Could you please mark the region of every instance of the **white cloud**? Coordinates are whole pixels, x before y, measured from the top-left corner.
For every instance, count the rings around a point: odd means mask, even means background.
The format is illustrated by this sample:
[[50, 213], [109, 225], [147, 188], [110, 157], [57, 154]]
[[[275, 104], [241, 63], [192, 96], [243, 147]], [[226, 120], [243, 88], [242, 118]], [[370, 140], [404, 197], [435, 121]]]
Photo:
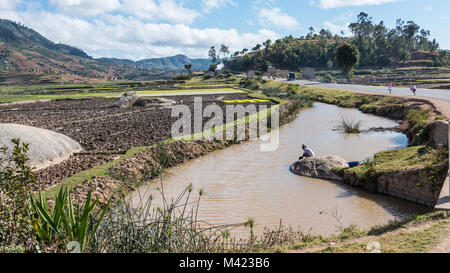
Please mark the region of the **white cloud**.
[[234, 29], [208, 28], [204, 29], [196, 28], [181, 24], [166, 24], [145, 22], [139, 18], [127, 17], [120, 15], [105, 15], [90, 21], [80, 18], [76, 18], [66, 15], [42, 11], [37, 13], [25, 12], [19, 13], [20, 21], [55, 42], [60, 42], [81, 48], [94, 57], [100, 57], [104, 56], [122, 58], [140, 59], [154, 57], [161, 57], [178, 54], [185, 54], [191, 57], [198, 58], [206, 57], [210, 45], [227, 44], [232, 52], [251, 47], [268, 39], [275, 40], [279, 38], [279, 34], [263, 28], [255, 33], [240, 33]]
[[339, 25], [332, 23], [328, 21], [325, 21], [323, 24], [325, 28], [326, 29], [330, 30], [333, 34], [338, 34], [340, 35], [343, 30], [344, 34], [345, 35], [349, 35], [348, 31], [349, 23], [348, 23], [344, 25]]
[[265, 26], [272, 26], [280, 28], [288, 29], [292, 30], [297, 28], [300, 26], [298, 22], [295, 18], [288, 15], [282, 11], [278, 8], [261, 8], [259, 12], [258, 18], [260, 23], [261, 24]]
[[0, 18], [4, 19], [8, 19], [14, 21], [19, 21], [19, 16], [18, 18], [16, 11], [15, 13], [16, 6], [22, 2], [22, 0], [0, 0]]
[[49, 0], [49, 4], [56, 5], [61, 12], [78, 15], [85, 16], [94, 16], [105, 13], [113, 11], [119, 8], [120, 4], [119, 0]]
[[173, 23], [182, 23], [189, 24], [193, 23], [195, 19], [201, 15], [200, 13], [194, 10], [183, 7], [182, 3], [178, 3], [173, 0], [105, 0], [49, 0], [49, 3], [56, 6], [59, 12], [68, 15], [91, 17], [110, 13], [116, 11], [143, 19], [153, 21], [163, 20]]
[[161, 20], [165, 20], [169, 22], [176, 23], [190, 24], [194, 22], [195, 19], [201, 15], [200, 13], [194, 10], [183, 7], [182, 4], [178, 4], [171, 0], [162, 0], [158, 1], [152, 0], [122, 0], [121, 10], [131, 15], [133, 15], [143, 19], [154, 21]]
[[1, 0], [0, 3], [0, 10], [4, 11], [7, 10], [11, 10], [15, 9], [16, 5], [22, 2], [20, 1], [22, 0]]
[[324, 9], [338, 8], [348, 6], [355, 6], [374, 5], [380, 5], [382, 4], [396, 2], [400, 0], [318, 0], [319, 4], [320, 7]]
[[229, 4], [232, 5], [237, 6], [237, 2], [236, 4], [233, 0], [202, 0], [202, 5], [204, 6], [203, 11], [203, 12], [208, 13], [212, 11], [210, 10], [217, 9], [218, 9], [225, 6]]

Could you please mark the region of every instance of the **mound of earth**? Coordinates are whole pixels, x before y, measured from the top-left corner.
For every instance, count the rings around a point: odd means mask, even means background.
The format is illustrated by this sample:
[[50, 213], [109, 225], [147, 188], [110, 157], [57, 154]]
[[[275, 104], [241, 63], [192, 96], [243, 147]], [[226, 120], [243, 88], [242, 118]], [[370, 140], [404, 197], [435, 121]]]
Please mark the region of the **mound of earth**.
[[166, 108], [170, 108], [178, 103], [176, 101], [163, 98], [149, 98], [151, 99], [141, 97], [132, 105], [135, 106], [140, 106], [142, 107], [155, 106]]
[[135, 92], [128, 92], [126, 93], [120, 97], [120, 99], [113, 105], [120, 108], [128, 108], [133, 106], [134, 104], [139, 98], [136, 94]]
[[334, 173], [332, 169], [339, 168], [348, 168], [349, 166], [347, 161], [339, 157], [335, 156], [328, 156], [324, 157], [317, 157], [304, 159], [297, 162], [291, 165], [290, 170], [294, 173], [298, 175], [303, 176], [328, 180], [342, 181], [343, 179]]
[[75, 141], [65, 135], [48, 130], [39, 128], [16, 124], [0, 124], [0, 147], [6, 147], [10, 152], [14, 145], [12, 142], [13, 139], [20, 139], [21, 143], [29, 143], [29, 149], [28, 156], [30, 160], [29, 162], [31, 166], [40, 169], [56, 164], [65, 160], [70, 157], [74, 153], [79, 152], [83, 150], [81, 146]]

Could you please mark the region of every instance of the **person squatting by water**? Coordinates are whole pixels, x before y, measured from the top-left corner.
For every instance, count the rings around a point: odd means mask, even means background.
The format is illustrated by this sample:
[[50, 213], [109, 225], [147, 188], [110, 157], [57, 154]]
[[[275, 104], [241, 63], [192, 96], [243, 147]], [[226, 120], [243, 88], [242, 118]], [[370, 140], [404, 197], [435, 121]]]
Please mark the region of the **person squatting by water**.
[[315, 153], [309, 148], [304, 144], [303, 143], [302, 148], [304, 151], [303, 155], [299, 158], [299, 160], [303, 160], [304, 158], [308, 158], [315, 157]]

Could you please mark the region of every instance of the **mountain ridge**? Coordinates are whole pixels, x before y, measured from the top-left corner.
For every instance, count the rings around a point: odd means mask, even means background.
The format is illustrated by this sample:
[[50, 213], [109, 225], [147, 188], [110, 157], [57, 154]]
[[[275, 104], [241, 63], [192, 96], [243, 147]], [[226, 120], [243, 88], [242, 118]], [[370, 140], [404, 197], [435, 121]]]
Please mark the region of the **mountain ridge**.
[[135, 61], [127, 59], [113, 58], [100, 58], [96, 59], [99, 60], [110, 63], [119, 64], [131, 65], [145, 68], [149, 68], [153, 69], [171, 71], [185, 71], [185, 64], [192, 64], [192, 70], [197, 71], [203, 70], [207, 70], [211, 64], [209, 59], [202, 59], [200, 58], [196, 59], [192, 59], [187, 56], [182, 54], [177, 55], [168, 57], [146, 59]]
[[94, 81], [119, 79], [138, 80], [166, 79], [181, 71], [185, 71], [184, 66], [190, 62], [193, 66], [193, 70], [203, 70], [209, 68], [209, 60], [203, 59], [191, 59], [183, 55], [178, 55], [170, 57], [149, 59], [136, 62], [131, 60], [102, 58], [96, 59], [90, 56], [81, 49], [69, 45], [58, 43], [54, 43], [36, 31], [19, 23], [4, 19], [0, 19], [0, 84], [44, 83], [59, 82]]

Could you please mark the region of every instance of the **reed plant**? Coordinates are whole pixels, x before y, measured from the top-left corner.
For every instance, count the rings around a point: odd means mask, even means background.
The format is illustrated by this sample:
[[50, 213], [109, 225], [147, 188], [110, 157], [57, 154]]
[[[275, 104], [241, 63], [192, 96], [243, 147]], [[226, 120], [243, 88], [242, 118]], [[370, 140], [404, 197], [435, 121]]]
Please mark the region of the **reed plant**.
[[232, 230], [246, 223], [214, 226], [198, 219], [198, 213], [201, 199], [204, 193], [202, 189], [198, 192], [198, 196], [194, 198], [192, 185], [188, 186], [175, 199], [168, 199], [164, 192], [163, 183], [157, 190], [162, 203], [158, 206], [153, 205], [154, 200], [152, 195], [146, 198], [138, 191], [139, 200], [136, 204], [132, 204], [126, 200], [108, 214], [100, 226], [89, 251], [98, 253], [176, 253], [219, 252], [223, 251], [236, 243], [229, 235]]
[[342, 116], [341, 115], [341, 120], [337, 121], [337, 126], [334, 128], [337, 130], [342, 131], [348, 134], [359, 134], [361, 131], [361, 123], [363, 123], [359, 120], [353, 120], [349, 118]]

